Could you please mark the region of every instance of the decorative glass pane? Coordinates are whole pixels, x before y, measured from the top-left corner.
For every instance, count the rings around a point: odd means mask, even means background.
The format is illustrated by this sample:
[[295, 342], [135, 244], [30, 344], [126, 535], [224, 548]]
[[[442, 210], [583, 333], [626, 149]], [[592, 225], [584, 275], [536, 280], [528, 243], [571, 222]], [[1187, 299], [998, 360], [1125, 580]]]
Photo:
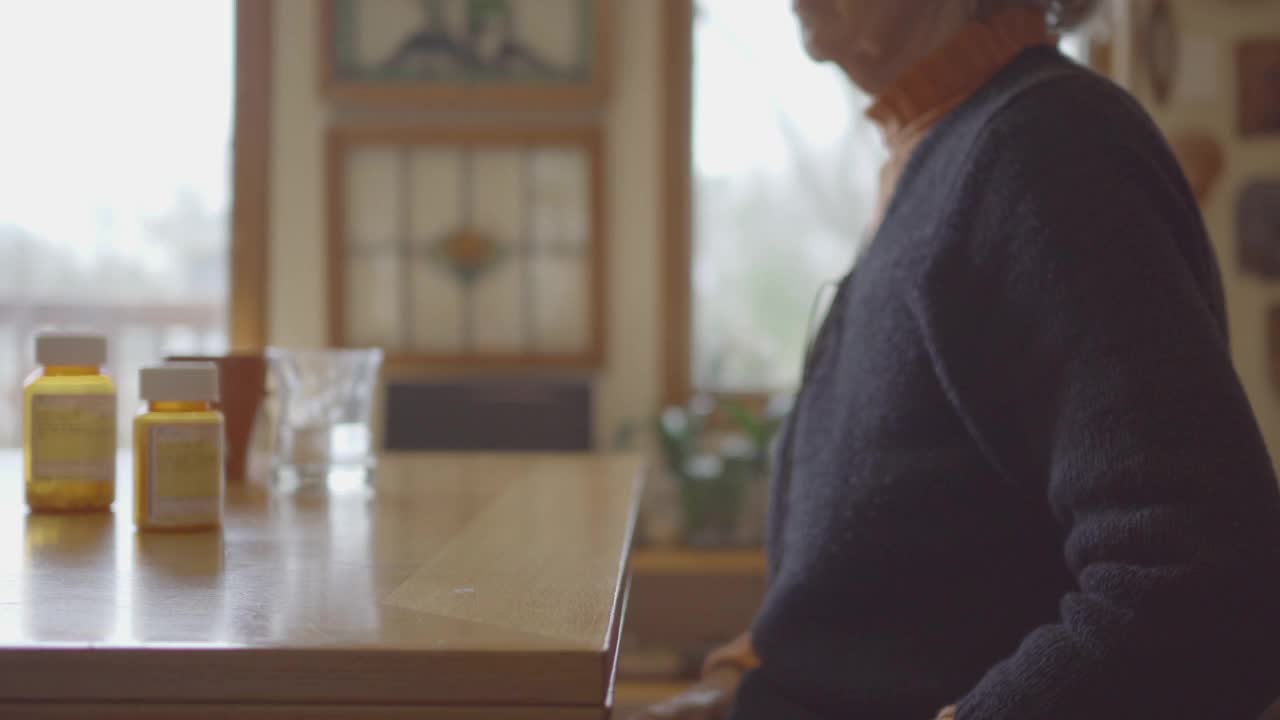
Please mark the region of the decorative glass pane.
[[464, 214], [463, 222], [478, 231], [489, 236], [493, 242], [502, 247], [504, 254], [512, 252], [523, 235], [526, 187], [522, 171], [524, 153], [514, 149], [484, 149], [471, 152], [468, 173], [465, 179], [469, 188], [464, 193], [464, 201], [470, 206]]
[[511, 358], [541, 353], [569, 355], [590, 349], [593, 309], [587, 305], [593, 281], [590, 159], [587, 141], [569, 147], [508, 141], [499, 133], [477, 133], [472, 140], [459, 142], [454, 132], [439, 140], [426, 130], [419, 138], [391, 137], [338, 145], [346, 154], [344, 195], [331, 201], [347, 203], [345, 237], [337, 239], [348, 267], [344, 271], [347, 310], [343, 341], [349, 344], [372, 344], [425, 357], [438, 356], [454, 361], [496, 355]]
[[530, 221], [533, 243], [540, 249], [584, 249], [590, 234], [589, 183], [588, 158], [581, 150], [556, 148], [534, 151], [529, 154], [530, 190]]
[[415, 248], [415, 252], [429, 248], [462, 222], [464, 192], [459, 180], [463, 172], [464, 151], [457, 149], [435, 148], [411, 149], [410, 154], [410, 241]]
[[694, 203], [692, 371], [695, 384], [702, 389], [755, 391], [791, 388], [798, 382], [806, 331], [814, 322], [809, 313], [825, 283], [839, 279], [850, 267], [874, 209], [876, 179], [884, 154], [876, 131], [863, 114], [868, 102], [834, 66], [814, 64], [804, 53], [790, 3], [698, 0], [694, 40], [693, 155]]
[[463, 353], [466, 348], [465, 342], [466, 300], [465, 286], [457, 281], [449, 271], [433, 263], [414, 261], [410, 275], [412, 303], [411, 316], [411, 340], [410, 349], [416, 352], [456, 355]]
[[505, 261], [475, 280], [472, 296], [473, 306], [468, 318], [472, 345], [466, 349], [483, 353], [516, 353], [522, 351], [524, 318], [521, 307], [520, 276], [517, 264]]
[[589, 304], [591, 300], [586, 282], [588, 276], [585, 259], [545, 257], [534, 260], [532, 264], [532, 276], [537, 280], [533, 292], [532, 314], [533, 342], [538, 352], [568, 353], [581, 352], [587, 350], [589, 334]]
[[360, 346], [398, 347], [402, 344], [400, 295], [402, 263], [397, 255], [375, 255], [348, 257], [346, 265], [346, 320], [347, 338], [350, 344]]
[[336, 57], [341, 76], [403, 83], [417, 81], [484, 83], [511, 80], [552, 83], [585, 78], [589, 73], [591, 60], [593, 4], [587, 0], [538, 0], [534, 2], [491, 2], [483, 0], [337, 0]]
[[380, 147], [360, 149], [348, 157], [347, 174], [347, 236], [349, 244], [366, 249], [385, 249], [398, 246], [402, 236], [400, 228], [402, 199], [400, 193], [402, 166], [400, 154], [393, 149]]
[[339, 27], [350, 37], [338, 60], [350, 68], [377, 68], [387, 63], [404, 43], [412, 29], [428, 20], [423, 3], [412, 0], [374, 0], [378, 12], [363, 12], [369, 0], [358, 2], [345, 0], [339, 4]]

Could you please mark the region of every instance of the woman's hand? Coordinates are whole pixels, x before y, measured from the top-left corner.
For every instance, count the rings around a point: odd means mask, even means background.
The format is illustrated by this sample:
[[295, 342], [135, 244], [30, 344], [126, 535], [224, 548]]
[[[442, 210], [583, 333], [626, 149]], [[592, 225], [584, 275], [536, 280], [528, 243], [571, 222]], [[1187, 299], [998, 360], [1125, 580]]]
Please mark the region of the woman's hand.
[[676, 696], [653, 706], [633, 716], [628, 720], [723, 720], [727, 716], [744, 673], [743, 669], [730, 665], [722, 665], [705, 674], [702, 680]]

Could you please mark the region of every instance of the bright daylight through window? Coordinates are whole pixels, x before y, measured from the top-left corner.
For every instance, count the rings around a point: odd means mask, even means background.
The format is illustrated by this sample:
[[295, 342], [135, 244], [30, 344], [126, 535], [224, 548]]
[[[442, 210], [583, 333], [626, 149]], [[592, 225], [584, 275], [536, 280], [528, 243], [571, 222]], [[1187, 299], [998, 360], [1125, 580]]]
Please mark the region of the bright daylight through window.
[[697, 0], [694, 31], [693, 130], [694, 207], [692, 322], [693, 383], [702, 390], [759, 392], [792, 389], [797, 383], [807, 327], [817, 322], [824, 285], [838, 280], [850, 267], [873, 210], [877, 173], [884, 156], [877, 131], [862, 114], [869, 102], [833, 66], [815, 64], [805, 55], [788, 1]]
[[19, 444], [21, 380], [33, 367], [32, 334], [45, 327], [90, 329], [108, 336], [111, 372], [118, 384], [122, 434], [135, 407], [137, 367], [164, 355], [225, 351], [231, 139], [234, 69], [234, 1], [112, 0], [0, 0], [0, 90], [4, 106], [0, 149], [0, 448]]

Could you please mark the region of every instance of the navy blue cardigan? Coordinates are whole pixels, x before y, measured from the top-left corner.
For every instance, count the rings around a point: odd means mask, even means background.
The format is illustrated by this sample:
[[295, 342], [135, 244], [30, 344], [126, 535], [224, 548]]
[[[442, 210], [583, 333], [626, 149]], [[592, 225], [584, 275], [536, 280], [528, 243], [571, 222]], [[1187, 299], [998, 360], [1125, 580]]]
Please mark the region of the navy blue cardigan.
[[875, 240], [842, 285], [817, 339], [788, 429], [771, 512], [771, 582], [752, 634], [764, 664], [745, 678], [732, 714], [735, 719], [930, 720], [941, 707], [958, 702], [958, 720], [1253, 719], [1280, 693], [1280, 500], [1271, 461], [1229, 356], [1223, 294], [1211, 247], [1190, 190], [1158, 130], [1128, 95], [1046, 47], [1028, 50], [933, 131], [912, 158]]

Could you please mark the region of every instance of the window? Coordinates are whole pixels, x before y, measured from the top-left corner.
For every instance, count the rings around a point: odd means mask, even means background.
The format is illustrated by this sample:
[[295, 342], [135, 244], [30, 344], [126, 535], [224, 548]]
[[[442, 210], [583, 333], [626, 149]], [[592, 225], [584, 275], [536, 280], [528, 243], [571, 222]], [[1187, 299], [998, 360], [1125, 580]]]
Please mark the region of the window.
[[[665, 401], [683, 403], [694, 390], [747, 396], [796, 388], [808, 335], [816, 331], [835, 283], [851, 267], [859, 249], [866, 242], [885, 151], [875, 126], [863, 115], [870, 101], [831, 64], [815, 64], [805, 53], [789, 3], [730, 0], [670, 0], [666, 19], [667, 147], [668, 250], [664, 316], [671, 338], [665, 354]], [[1067, 37], [1063, 48], [1078, 60], [1091, 53], [1089, 38], [1106, 34], [1106, 12], [1087, 31]]]
[[230, 177], [236, 16], [234, 0], [176, 3], [171, 0], [0, 0], [0, 78], [4, 109], [0, 130], [0, 321], [0, 447], [20, 444], [20, 383], [33, 364], [31, 335], [45, 327], [89, 328], [109, 335], [111, 370], [118, 382], [121, 438], [127, 437], [127, 419], [135, 410], [137, 368], [169, 354], [212, 353], [227, 349]]
[[851, 266], [875, 205], [877, 175], [884, 156], [877, 130], [863, 114], [869, 102], [833, 65], [817, 65], [805, 54], [789, 3], [697, 0], [693, 22], [692, 135], [691, 341], [692, 383], [698, 389], [731, 392], [790, 390], [798, 383], [805, 336], [819, 313], [820, 295]]

